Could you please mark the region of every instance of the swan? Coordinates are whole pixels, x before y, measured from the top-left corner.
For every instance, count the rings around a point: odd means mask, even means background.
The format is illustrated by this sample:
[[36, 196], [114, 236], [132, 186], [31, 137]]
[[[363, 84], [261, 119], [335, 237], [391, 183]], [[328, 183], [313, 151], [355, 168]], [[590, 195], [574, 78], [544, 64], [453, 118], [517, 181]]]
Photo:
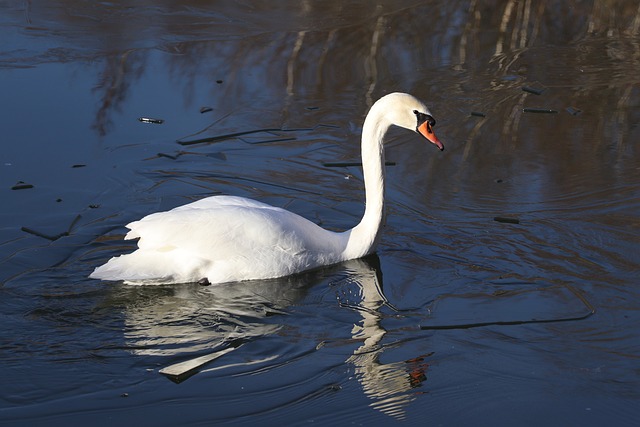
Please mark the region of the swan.
[[384, 191], [384, 155], [383, 138], [389, 127], [393, 125], [415, 131], [443, 151], [444, 147], [433, 131], [435, 121], [427, 107], [413, 96], [403, 93], [391, 93], [381, 98], [373, 104], [365, 119], [362, 133], [361, 150], [365, 189], [365, 212], [360, 222], [352, 229], [342, 232], [329, 231], [302, 217], [284, 209], [246, 198], [222, 195], [209, 197], [163, 212], [153, 213], [127, 225], [130, 230], [124, 239], [138, 239], [138, 249], [131, 253], [114, 257], [91, 273], [90, 278], [112, 281], [123, 281], [128, 284], [164, 284], [198, 282], [204, 285], [250, 280], [282, 277], [319, 267], [362, 257], [374, 252], [380, 237], [380, 230], [383, 219]]

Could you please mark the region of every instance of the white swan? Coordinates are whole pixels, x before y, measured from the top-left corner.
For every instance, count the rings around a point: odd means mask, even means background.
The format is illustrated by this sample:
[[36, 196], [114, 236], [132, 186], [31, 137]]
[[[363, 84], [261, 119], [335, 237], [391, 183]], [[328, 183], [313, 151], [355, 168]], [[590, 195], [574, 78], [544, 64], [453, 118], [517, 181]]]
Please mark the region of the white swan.
[[383, 215], [384, 191], [384, 158], [383, 137], [389, 127], [393, 125], [416, 131], [440, 149], [445, 149], [431, 128], [436, 123], [427, 107], [413, 96], [402, 93], [392, 93], [381, 98], [371, 108], [364, 122], [361, 146], [366, 198], [365, 214], [357, 226], [344, 232], [329, 231], [292, 212], [249, 199], [230, 196], [212, 196], [165, 212], [153, 213], [126, 226], [131, 230], [124, 239], [139, 238], [137, 250], [132, 253], [115, 257], [93, 271], [91, 278], [139, 284], [200, 282], [206, 284], [281, 277], [315, 268], [365, 256], [373, 252], [379, 239]]

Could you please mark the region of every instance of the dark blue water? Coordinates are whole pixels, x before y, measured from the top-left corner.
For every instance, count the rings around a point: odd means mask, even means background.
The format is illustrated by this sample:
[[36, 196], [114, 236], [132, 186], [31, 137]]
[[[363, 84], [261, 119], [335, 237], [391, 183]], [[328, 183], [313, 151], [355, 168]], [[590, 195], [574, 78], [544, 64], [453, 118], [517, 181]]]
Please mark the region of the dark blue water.
[[[155, 2], [138, 4], [59, 1], [55, 2], [7, 2], [0, 21], [0, 126], [2, 130], [0, 236], [0, 364], [4, 373], [0, 395], [0, 419], [3, 425], [197, 425], [228, 424], [415, 425], [634, 425], [640, 414], [639, 371], [640, 170], [637, 159], [640, 136], [639, 13], [636, 2], [499, 2], [482, 4], [462, 2], [326, 2], [322, 4]], [[283, 279], [203, 287], [196, 284], [136, 287], [90, 280], [87, 274], [111, 257], [133, 250], [135, 242], [124, 242], [125, 224], [144, 215], [219, 193], [244, 196], [287, 208], [335, 231], [354, 226], [364, 211], [361, 168], [330, 163], [358, 162], [361, 124], [372, 101], [397, 89], [426, 100], [437, 120], [436, 130], [447, 148], [442, 153], [407, 132], [392, 131], [387, 148], [387, 221], [378, 255]], [[178, 376], [161, 374], [177, 364], [194, 360], [195, 369]], [[141, 117], [164, 120], [161, 125], [139, 122]], [[201, 365], [196, 358], [226, 352]], [[209, 138], [206, 142], [188, 145], [177, 143]]]

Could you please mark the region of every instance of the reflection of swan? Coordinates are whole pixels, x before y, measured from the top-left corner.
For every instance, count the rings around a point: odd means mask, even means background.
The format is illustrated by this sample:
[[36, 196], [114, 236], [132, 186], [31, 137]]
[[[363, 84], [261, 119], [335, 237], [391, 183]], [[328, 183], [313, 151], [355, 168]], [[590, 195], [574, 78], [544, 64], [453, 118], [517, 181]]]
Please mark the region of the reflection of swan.
[[[416, 389], [425, 379], [426, 366], [421, 357], [382, 364], [379, 359], [386, 347], [380, 344], [387, 331], [382, 327], [384, 306], [395, 311], [383, 294], [382, 277], [377, 256], [372, 255], [361, 259], [352, 260], [338, 265], [333, 269], [276, 279], [223, 284], [207, 287], [197, 285], [145, 287], [117, 287], [112, 302], [125, 304], [125, 337], [128, 348], [138, 355], [163, 356], [163, 363], [178, 362], [159, 371], [175, 381], [182, 381], [216, 358], [232, 350], [239, 344], [282, 332], [282, 326], [288, 323], [286, 318], [271, 315], [287, 312], [287, 308], [303, 299], [308, 289], [339, 272], [346, 272], [346, 276], [331, 285], [336, 290], [341, 305], [354, 310], [362, 318], [352, 327], [351, 338], [362, 343], [346, 361], [354, 367], [356, 377], [364, 392], [372, 401], [371, 406], [391, 416], [403, 419], [405, 406], [416, 398]], [[261, 363], [282, 357], [282, 354], [270, 353], [264, 357], [243, 362], [244, 364]], [[305, 331], [295, 331], [296, 336], [305, 335]]]
[[362, 157], [366, 196], [365, 216], [355, 228], [341, 233], [326, 230], [291, 212], [249, 199], [227, 196], [213, 196], [166, 212], [156, 213], [128, 225], [131, 231], [126, 235], [127, 239], [139, 238], [138, 249], [134, 253], [113, 258], [90, 274], [93, 278], [134, 282], [160, 283], [197, 282], [219, 283], [252, 279], [280, 277], [314, 268], [364, 256], [373, 252], [379, 237], [379, 229], [383, 219], [384, 185], [384, 160], [383, 137], [389, 127], [395, 125], [418, 132], [442, 150], [443, 146], [433, 132], [432, 127], [435, 122], [426, 106], [408, 94], [395, 93], [383, 97], [374, 104], [365, 119], [362, 138]]
[[268, 321], [267, 316], [282, 313], [283, 309], [300, 299], [305, 292], [307, 282], [297, 277], [247, 282], [240, 285], [223, 284], [213, 287], [205, 287], [194, 285], [187, 285], [179, 287], [167, 287], [121, 288], [116, 298], [122, 299], [127, 308], [125, 320], [126, 326], [125, 335], [128, 345], [136, 354], [147, 355], [188, 355], [192, 356], [204, 351], [209, 352], [220, 344], [224, 346], [236, 339], [244, 340], [273, 334], [281, 327], [281, 323]]
[[387, 332], [381, 325], [383, 316], [378, 310], [385, 305], [390, 306], [383, 292], [382, 276], [377, 256], [373, 255], [364, 259], [351, 261], [352, 265], [359, 264], [354, 270], [358, 273], [349, 276], [346, 286], [355, 285], [356, 289], [351, 291], [345, 301], [346, 292], [342, 291], [341, 303], [357, 310], [362, 317], [361, 323], [354, 325], [351, 337], [363, 343], [347, 361], [354, 365], [356, 374], [365, 394], [373, 400], [371, 406], [389, 415], [399, 418], [405, 418], [404, 407], [415, 398], [417, 394], [412, 390], [426, 380], [425, 371], [427, 367], [423, 355], [410, 360], [383, 364], [378, 360], [384, 349], [379, 343]]

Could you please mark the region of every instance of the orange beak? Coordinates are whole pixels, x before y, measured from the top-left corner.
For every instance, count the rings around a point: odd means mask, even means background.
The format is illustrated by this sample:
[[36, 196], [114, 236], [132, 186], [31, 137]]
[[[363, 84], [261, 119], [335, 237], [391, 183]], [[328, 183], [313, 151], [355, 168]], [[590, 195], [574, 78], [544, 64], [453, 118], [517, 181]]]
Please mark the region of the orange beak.
[[444, 150], [444, 146], [434, 133], [431, 125], [429, 121], [426, 121], [418, 127], [417, 131], [428, 140], [439, 148], [441, 151]]

